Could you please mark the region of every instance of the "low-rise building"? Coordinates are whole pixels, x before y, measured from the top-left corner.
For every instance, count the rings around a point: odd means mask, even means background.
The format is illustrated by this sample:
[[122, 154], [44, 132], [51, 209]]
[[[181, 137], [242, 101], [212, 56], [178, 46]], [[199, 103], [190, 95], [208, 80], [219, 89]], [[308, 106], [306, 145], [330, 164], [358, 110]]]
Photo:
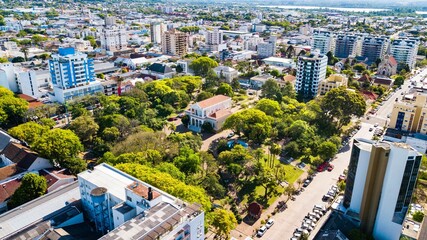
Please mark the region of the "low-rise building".
[[342, 86], [348, 87], [347, 86], [348, 79], [345, 75], [339, 74], [333, 74], [324, 80], [320, 82], [318, 92], [320, 95], [324, 95], [325, 94], [329, 91], [334, 88], [338, 88]]
[[238, 77], [238, 71], [233, 68], [226, 66], [219, 66], [213, 69], [214, 71], [220, 79], [225, 79], [226, 82], [231, 83], [232, 80]]
[[287, 68], [291, 68], [295, 69], [296, 68], [296, 64], [294, 60], [292, 59], [283, 58], [275, 57], [269, 57], [262, 60], [265, 64], [272, 66], [282, 67]]
[[193, 104], [186, 112], [189, 117], [189, 123], [188, 128], [195, 132], [201, 132], [203, 124], [206, 122], [212, 125], [212, 127], [215, 131], [220, 130], [227, 117], [231, 115], [232, 99], [229, 97], [222, 95], [218, 95], [213, 97]]
[[417, 133], [427, 134], [427, 96], [421, 93], [414, 96], [414, 100], [404, 101], [400, 101], [395, 103], [391, 114], [390, 119], [389, 127], [393, 129], [400, 130]]

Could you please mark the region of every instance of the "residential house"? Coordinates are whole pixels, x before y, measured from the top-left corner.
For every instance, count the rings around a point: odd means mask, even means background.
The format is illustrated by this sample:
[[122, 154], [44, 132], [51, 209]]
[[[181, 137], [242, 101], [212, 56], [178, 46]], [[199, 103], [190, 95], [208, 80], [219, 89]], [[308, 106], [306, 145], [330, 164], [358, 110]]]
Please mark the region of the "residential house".
[[0, 166], [7, 166], [15, 163], [17, 166], [30, 171], [40, 170], [45, 168], [49, 168], [53, 167], [50, 161], [47, 159], [40, 157], [37, 153], [32, 151], [28, 148], [18, 143], [10, 142], [0, 153]]
[[154, 77], [154, 79], [161, 79], [168, 78], [172, 78], [175, 72], [168, 66], [166, 64], [158, 63], [153, 63], [146, 69], [145, 73]]
[[190, 119], [188, 127], [191, 130], [195, 132], [202, 132], [202, 125], [206, 122], [210, 123], [215, 131], [220, 130], [226, 118], [232, 114], [231, 110], [232, 102], [232, 98], [222, 95], [218, 95], [208, 99], [198, 102], [190, 106], [190, 107], [186, 112]]
[[226, 66], [219, 66], [213, 69], [214, 71], [220, 79], [225, 79], [226, 82], [231, 83], [233, 79], [237, 78], [238, 76], [238, 71], [233, 68]]

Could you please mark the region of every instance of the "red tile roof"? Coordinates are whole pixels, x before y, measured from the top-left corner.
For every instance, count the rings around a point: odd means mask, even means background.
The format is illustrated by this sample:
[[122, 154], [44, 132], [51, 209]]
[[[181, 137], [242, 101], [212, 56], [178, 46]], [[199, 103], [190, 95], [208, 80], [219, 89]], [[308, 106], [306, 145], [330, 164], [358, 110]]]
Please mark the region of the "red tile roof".
[[217, 95], [215, 96], [210, 98], [199, 102], [196, 104], [202, 108], [206, 108], [214, 105], [228, 100], [232, 98], [229, 97], [224, 95]]
[[228, 109], [223, 109], [221, 110], [220, 110], [210, 115], [209, 117], [215, 119], [219, 119], [224, 117], [227, 116], [231, 115], [233, 113]]
[[393, 56], [389, 56], [389, 61], [392, 66], [397, 66], [398, 64], [396, 60]]
[[0, 181], [8, 178], [18, 174], [24, 172], [25, 170], [17, 166], [17, 164], [13, 164], [0, 168]]
[[0, 203], [2, 203], [8, 200], [15, 192], [19, 187], [21, 185], [21, 181], [17, 179], [1, 184], [0, 187]]
[[[140, 183], [135, 182], [127, 186], [128, 189], [132, 191], [136, 194], [146, 199], [148, 199], [148, 188], [144, 185]], [[154, 190], [152, 190], [153, 196], [152, 195], [153, 199], [154, 199], [160, 196], [160, 195], [161, 194]]]

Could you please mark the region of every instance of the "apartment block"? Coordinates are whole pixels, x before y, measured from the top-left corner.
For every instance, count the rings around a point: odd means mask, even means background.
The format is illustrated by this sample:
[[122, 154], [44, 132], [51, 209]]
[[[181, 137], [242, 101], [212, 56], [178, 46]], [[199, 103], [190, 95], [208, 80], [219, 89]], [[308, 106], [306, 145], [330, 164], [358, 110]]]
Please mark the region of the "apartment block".
[[318, 92], [320, 95], [324, 95], [325, 94], [332, 89], [342, 87], [342, 86], [347, 87], [348, 78], [344, 75], [340, 74], [333, 74], [324, 80], [320, 82]]
[[398, 64], [407, 64], [411, 70], [412, 69], [415, 68], [417, 52], [418, 52], [418, 48], [420, 43], [419, 39], [409, 38], [403, 38], [399, 39], [396, 39], [392, 41], [391, 46], [391, 52]]
[[216, 29], [210, 31], [206, 31], [205, 35], [206, 43], [206, 44], [211, 45], [218, 45], [222, 43], [223, 41], [223, 31], [222, 31], [217, 28], [214, 28]]
[[427, 95], [420, 93], [413, 96], [412, 100], [406, 100], [395, 103], [391, 114], [390, 119], [389, 127], [398, 130], [417, 133], [427, 134]]
[[335, 54], [334, 52], [335, 57], [342, 58], [347, 58], [350, 56], [359, 56], [361, 53], [361, 37], [357, 35], [342, 34], [338, 34], [336, 37], [335, 50]]
[[311, 99], [317, 96], [320, 82], [324, 80], [326, 76], [326, 71], [328, 58], [325, 54], [314, 53], [308, 56], [300, 56], [298, 59], [297, 69], [297, 73], [295, 85], [295, 89], [298, 94], [305, 99]]
[[159, 22], [154, 22], [150, 23], [150, 30], [151, 36], [150, 34], [151, 40], [151, 42], [154, 44], [161, 44], [162, 40], [162, 37], [163, 33], [167, 31], [167, 25], [163, 23]]
[[259, 57], [264, 58], [271, 57], [275, 55], [276, 51], [276, 43], [277, 37], [273, 36], [272, 37], [271, 36], [267, 42], [265, 42], [259, 43], [257, 46], [257, 52]]
[[367, 234], [372, 234], [374, 238], [380, 240], [399, 239], [402, 229], [402, 225], [409, 207], [414, 189], [422, 157], [422, 155], [413, 148], [404, 143], [379, 142], [363, 139], [355, 139], [354, 141], [348, 169], [348, 173], [344, 198], [344, 206], [347, 208], [346, 215], [360, 222], [360, 229]]
[[101, 48], [106, 50], [109, 51], [116, 51], [120, 50], [127, 49], [127, 45], [128, 35], [126, 29], [123, 27], [119, 27], [113, 26], [111, 27], [100, 29], [99, 36], [101, 44]]
[[321, 54], [326, 54], [330, 51], [334, 52], [335, 50], [335, 37], [333, 33], [334, 32], [317, 29], [313, 31], [312, 42], [312, 49], [316, 50], [317, 49], [319, 50]]
[[93, 94], [104, 91], [99, 81], [96, 82], [93, 65], [93, 60], [88, 58], [86, 54], [76, 52], [74, 48], [60, 48], [57, 54], [53, 54], [51, 60], [49, 60], [49, 68], [51, 75], [54, 92], [52, 97], [57, 101], [63, 103], [68, 100], [71, 100], [75, 98]]
[[167, 31], [163, 33], [162, 38], [162, 52], [165, 54], [170, 55], [183, 56], [187, 53], [188, 47], [188, 36], [187, 34], [174, 29], [173, 30]]
[[92, 170], [88, 170], [79, 174], [78, 179], [83, 208], [88, 215], [89, 220], [93, 222], [98, 232], [105, 234], [101, 239], [107, 240], [114, 239], [177, 239], [200, 240], [204, 239], [204, 214], [199, 204], [189, 204], [156, 188], [110, 166], [106, 164], [100, 164]]
[[365, 36], [363, 40], [362, 45], [361, 55], [364, 59], [367, 64], [369, 65], [373, 63], [378, 59], [383, 59], [386, 53], [390, 43], [390, 41], [388, 37], [382, 36], [377, 37], [375, 36]]

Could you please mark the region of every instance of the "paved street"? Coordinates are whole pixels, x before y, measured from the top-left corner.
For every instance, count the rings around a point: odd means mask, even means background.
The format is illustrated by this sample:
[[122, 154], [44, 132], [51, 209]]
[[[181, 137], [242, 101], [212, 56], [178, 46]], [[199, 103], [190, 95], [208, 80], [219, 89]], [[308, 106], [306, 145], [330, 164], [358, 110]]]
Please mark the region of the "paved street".
[[[331, 186], [337, 182], [339, 176], [348, 166], [350, 154], [351, 153], [350, 148], [352, 141], [351, 141], [350, 145], [344, 148], [341, 152], [337, 154], [337, 158], [331, 163], [336, 167], [330, 172], [326, 171], [317, 174], [311, 184], [298, 196], [296, 196], [296, 201], [288, 201], [288, 208], [284, 212], [278, 213], [274, 217], [276, 224], [271, 227], [262, 238], [263, 239], [274, 240], [289, 239], [291, 238], [295, 229], [301, 226], [301, 223], [305, 215], [312, 210], [315, 204], [324, 204], [321, 200], [323, 195], [327, 193]], [[362, 123], [362, 129], [354, 136], [359, 138], [363, 137], [371, 140], [373, 132], [369, 132], [369, 128], [373, 125], [366, 123]]]

